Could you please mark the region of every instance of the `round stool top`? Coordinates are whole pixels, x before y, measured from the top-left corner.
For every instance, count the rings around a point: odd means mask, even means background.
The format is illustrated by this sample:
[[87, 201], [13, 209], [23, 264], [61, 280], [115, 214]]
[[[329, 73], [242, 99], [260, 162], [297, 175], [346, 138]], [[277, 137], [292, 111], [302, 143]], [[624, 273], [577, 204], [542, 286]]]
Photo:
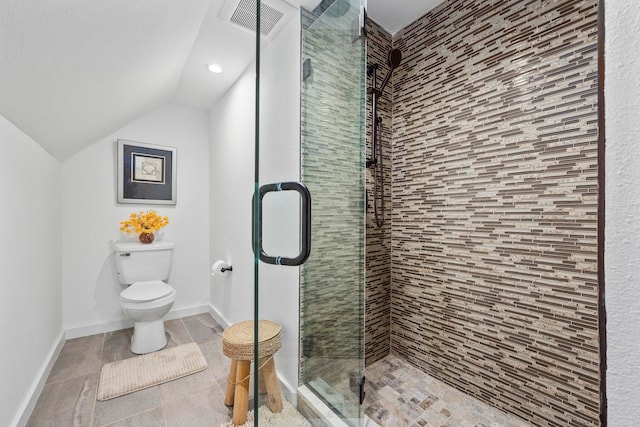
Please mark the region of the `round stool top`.
[[[232, 325], [223, 332], [223, 353], [228, 357], [235, 360], [252, 360], [254, 357], [254, 321], [250, 320], [237, 323]], [[258, 348], [259, 358], [264, 358], [272, 355], [281, 347], [280, 338], [281, 326], [275, 322], [267, 320], [259, 320], [258, 327]]]

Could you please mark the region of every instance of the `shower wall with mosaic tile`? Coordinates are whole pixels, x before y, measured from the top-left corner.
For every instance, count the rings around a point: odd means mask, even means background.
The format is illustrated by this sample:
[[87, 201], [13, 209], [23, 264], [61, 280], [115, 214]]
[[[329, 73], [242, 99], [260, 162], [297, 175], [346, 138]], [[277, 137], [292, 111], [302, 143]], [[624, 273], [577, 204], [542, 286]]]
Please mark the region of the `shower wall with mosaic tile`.
[[[391, 174], [392, 84], [387, 84], [378, 100], [377, 116], [382, 119], [379, 133], [382, 162], [382, 178], [378, 177], [380, 187], [376, 196], [373, 167], [367, 168], [366, 175], [367, 208], [366, 221], [366, 272], [365, 295], [365, 360], [367, 367], [390, 353], [390, 303], [391, 281]], [[392, 49], [392, 36], [372, 20], [367, 20], [367, 65], [378, 64], [377, 77], [377, 88], [389, 71], [386, 54]], [[367, 94], [367, 158], [371, 158], [371, 138], [372, 108], [371, 95]], [[369, 75], [366, 88], [372, 88], [373, 75]], [[377, 222], [374, 210], [374, 203], [378, 203], [379, 212]], [[384, 198], [384, 213], [382, 209], [381, 198]]]
[[404, 58], [393, 79], [393, 115], [391, 257], [391, 352], [438, 378], [476, 397], [540, 426], [599, 425], [599, 389], [597, 247], [597, 1], [557, 1], [447, 1], [393, 36], [393, 47], [400, 49]]

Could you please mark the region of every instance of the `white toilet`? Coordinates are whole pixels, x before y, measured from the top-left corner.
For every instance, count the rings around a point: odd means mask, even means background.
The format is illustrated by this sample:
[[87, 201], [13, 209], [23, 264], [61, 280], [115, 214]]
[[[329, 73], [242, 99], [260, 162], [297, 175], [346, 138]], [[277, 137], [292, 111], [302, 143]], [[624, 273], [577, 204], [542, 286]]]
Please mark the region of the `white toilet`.
[[169, 275], [174, 244], [173, 242], [156, 242], [149, 244], [122, 242], [114, 243], [116, 269], [119, 283], [129, 286], [121, 292], [120, 296], [122, 309], [134, 322], [134, 330], [131, 342], [131, 352], [138, 354], [144, 354], [159, 350], [167, 345], [163, 317], [168, 313], [176, 299], [176, 290], [165, 282]]

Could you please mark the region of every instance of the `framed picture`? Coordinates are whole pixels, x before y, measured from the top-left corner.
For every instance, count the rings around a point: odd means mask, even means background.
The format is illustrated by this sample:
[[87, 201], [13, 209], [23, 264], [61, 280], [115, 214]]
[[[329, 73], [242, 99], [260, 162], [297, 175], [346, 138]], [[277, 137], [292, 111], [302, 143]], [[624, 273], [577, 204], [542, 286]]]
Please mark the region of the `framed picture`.
[[149, 144], [125, 140], [117, 140], [117, 203], [154, 204], [176, 205], [176, 148]]

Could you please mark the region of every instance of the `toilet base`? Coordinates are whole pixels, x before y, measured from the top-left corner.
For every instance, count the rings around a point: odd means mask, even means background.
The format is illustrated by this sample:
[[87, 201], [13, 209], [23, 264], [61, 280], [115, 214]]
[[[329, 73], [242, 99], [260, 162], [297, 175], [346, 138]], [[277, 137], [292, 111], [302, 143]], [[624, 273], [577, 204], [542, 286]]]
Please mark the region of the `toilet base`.
[[165, 333], [164, 320], [159, 318], [158, 320], [142, 322], [134, 322], [134, 331], [131, 340], [131, 351], [136, 354], [144, 354], [157, 351], [163, 348], [167, 345], [167, 341]]

